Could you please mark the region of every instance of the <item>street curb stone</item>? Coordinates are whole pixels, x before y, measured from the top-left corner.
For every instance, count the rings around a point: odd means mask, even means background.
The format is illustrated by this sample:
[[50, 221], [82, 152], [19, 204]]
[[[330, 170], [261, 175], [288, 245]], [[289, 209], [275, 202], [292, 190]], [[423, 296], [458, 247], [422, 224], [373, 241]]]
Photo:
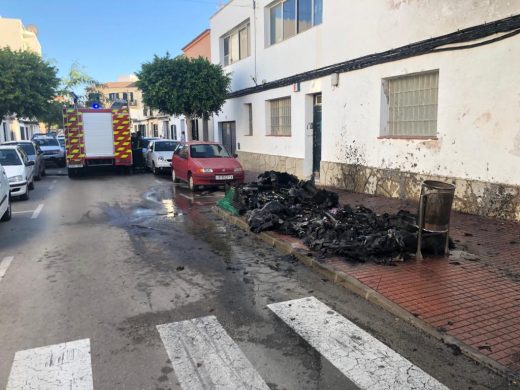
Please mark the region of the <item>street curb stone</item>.
[[[262, 232], [258, 234], [253, 234], [255, 238], [260, 239], [285, 254], [291, 254], [300, 262], [319, 273], [330, 281], [345, 288], [362, 297], [366, 300], [382, 308], [397, 317], [409, 323], [415, 327], [445, 344], [453, 349], [455, 354], [459, 351], [476, 362], [485, 366], [502, 375], [504, 375], [512, 380], [516, 381], [520, 380], [520, 375], [492, 359], [484, 355], [474, 348], [462, 342], [454, 337], [441, 332], [376, 291], [367, 286], [355, 278], [318, 261], [300, 249], [294, 248], [288, 243], [266, 232]], [[244, 219], [230, 214], [217, 206], [213, 206], [212, 211], [222, 218], [246, 231], [250, 231], [249, 225]]]

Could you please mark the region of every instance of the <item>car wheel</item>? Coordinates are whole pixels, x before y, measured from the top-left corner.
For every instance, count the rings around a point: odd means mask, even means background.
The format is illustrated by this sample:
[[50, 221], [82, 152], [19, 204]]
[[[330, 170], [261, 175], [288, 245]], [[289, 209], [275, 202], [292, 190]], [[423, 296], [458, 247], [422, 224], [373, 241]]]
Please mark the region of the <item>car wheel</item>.
[[159, 173], [158, 169], [156, 167], [154, 162], [152, 162], [152, 172], [154, 175], [158, 175]]
[[7, 209], [4, 214], [1, 218], [0, 221], [5, 222], [10, 220], [12, 216], [11, 204], [9, 198], [9, 196], [7, 200], [8, 204]]
[[192, 175], [189, 175], [188, 180], [188, 184], [189, 188], [191, 191], [195, 191], [195, 187], [196, 187], [194, 183], [194, 181]]
[[28, 185], [28, 190], [34, 190], [35, 187], [34, 182], [34, 178]]
[[25, 200], [23, 201], [29, 200], [29, 190], [27, 187], [26, 193], [20, 196], [21, 200]]
[[174, 169], [172, 167], [171, 173], [172, 171], [172, 179], [173, 183], [179, 183], [180, 180], [176, 177], [176, 174]]
[[66, 160], [64, 159], [60, 161], [58, 165], [60, 168], [66, 167]]

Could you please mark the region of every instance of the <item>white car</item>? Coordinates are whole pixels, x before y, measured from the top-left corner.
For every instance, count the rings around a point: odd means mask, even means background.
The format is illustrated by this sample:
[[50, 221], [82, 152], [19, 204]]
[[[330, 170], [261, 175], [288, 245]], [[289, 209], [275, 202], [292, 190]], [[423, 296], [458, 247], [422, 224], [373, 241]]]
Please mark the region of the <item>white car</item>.
[[166, 139], [160, 139], [151, 141], [148, 146], [145, 158], [146, 167], [152, 171], [156, 175], [163, 171], [170, 171], [173, 153], [179, 143], [178, 141]]
[[9, 180], [11, 197], [19, 196], [24, 200], [29, 200], [29, 190], [34, 189], [34, 161], [30, 161], [28, 157], [21, 147], [17, 146], [0, 146], [0, 163], [3, 167]]
[[8, 178], [4, 168], [0, 164], [0, 221], [7, 221], [11, 219], [11, 213], [10, 192], [10, 187]]

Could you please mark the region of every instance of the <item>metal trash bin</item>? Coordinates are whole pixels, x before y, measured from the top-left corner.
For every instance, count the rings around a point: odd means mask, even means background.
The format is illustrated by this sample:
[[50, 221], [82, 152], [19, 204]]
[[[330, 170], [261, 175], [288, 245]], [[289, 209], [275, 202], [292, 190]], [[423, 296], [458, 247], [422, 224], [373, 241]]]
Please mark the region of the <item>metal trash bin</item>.
[[421, 249], [423, 234], [443, 234], [446, 236], [444, 254], [448, 255], [449, 235], [449, 228], [450, 218], [455, 189], [454, 185], [438, 181], [428, 180], [422, 183], [419, 203], [418, 224], [418, 237], [416, 259], [423, 260]]

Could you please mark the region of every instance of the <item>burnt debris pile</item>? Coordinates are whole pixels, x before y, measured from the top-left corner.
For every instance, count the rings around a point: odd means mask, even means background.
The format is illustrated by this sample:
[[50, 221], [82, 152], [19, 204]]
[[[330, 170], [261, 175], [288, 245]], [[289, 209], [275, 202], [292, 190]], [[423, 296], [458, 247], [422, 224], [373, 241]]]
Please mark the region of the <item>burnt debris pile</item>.
[[[293, 175], [272, 171], [261, 174], [256, 182], [239, 185], [234, 188], [233, 207], [245, 215], [251, 230], [256, 233], [271, 230], [299, 238], [310, 248], [326, 256], [340, 256], [352, 261], [373, 261], [379, 263], [389, 264], [396, 260], [403, 260], [416, 251], [417, 236], [416, 217], [407, 211], [400, 211], [396, 214], [377, 214], [363, 206], [352, 207], [348, 205], [341, 206], [338, 201], [338, 194], [324, 189], [317, 189], [312, 181], [301, 181]], [[423, 250], [436, 252], [437, 246], [442, 251], [442, 244], [426, 240]]]

